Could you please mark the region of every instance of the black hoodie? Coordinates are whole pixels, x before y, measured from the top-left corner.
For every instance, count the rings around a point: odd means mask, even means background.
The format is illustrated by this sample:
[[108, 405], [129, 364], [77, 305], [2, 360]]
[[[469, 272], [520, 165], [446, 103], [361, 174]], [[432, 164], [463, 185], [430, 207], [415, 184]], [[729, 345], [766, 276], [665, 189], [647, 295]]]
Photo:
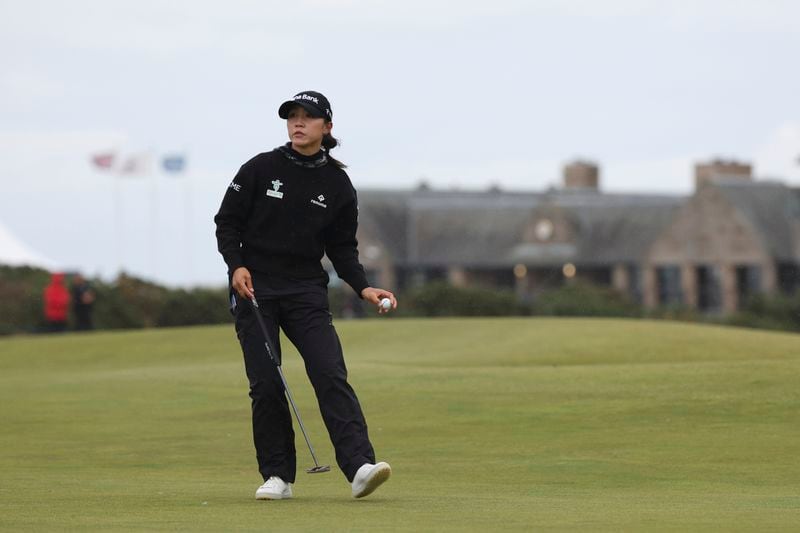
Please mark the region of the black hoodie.
[[326, 253], [340, 278], [346, 281], [360, 297], [362, 289], [369, 287], [363, 266], [359, 263], [356, 234], [358, 219], [357, 195], [346, 172], [329, 160], [323, 151], [313, 156], [304, 156], [285, 146], [254, 157], [243, 165], [230, 184], [215, 219], [218, 246], [231, 274], [241, 265], [253, 271], [294, 279], [327, 278], [320, 261]]

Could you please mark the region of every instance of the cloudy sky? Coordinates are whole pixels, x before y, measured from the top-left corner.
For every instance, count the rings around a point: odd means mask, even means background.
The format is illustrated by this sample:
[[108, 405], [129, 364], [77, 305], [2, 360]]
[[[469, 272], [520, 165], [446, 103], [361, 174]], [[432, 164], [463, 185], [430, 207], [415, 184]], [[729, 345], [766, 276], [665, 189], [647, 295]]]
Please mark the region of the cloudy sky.
[[[472, 2], [352, 0], [238, 1], [0, 1], [0, 223], [32, 248], [67, 267], [110, 278], [121, 265], [128, 271], [175, 285], [222, 283], [225, 268], [215, 249], [212, 218], [227, 184], [242, 162], [285, 141], [285, 124], [275, 114], [278, 104], [303, 88], [323, 91], [333, 103], [335, 134], [344, 142], [337, 155], [348, 164], [356, 188], [411, 188], [423, 180], [437, 188], [539, 190], [559, 183], [562, 164], [579, 156], [601, 164], [603, 191], [681, 194], [692, 192], [692, 162], [718, 156], [753, 162], [757, 176], [800, 186], [800, 3], [794, 1], [500, 0]], [[107, 150], [151, 157], [153, 171], [125, 178], [91, 168], [90, 155]], [[187, 172], [172, 178], [157, 169], [158, 156], [177, 151], [188, 156]]]

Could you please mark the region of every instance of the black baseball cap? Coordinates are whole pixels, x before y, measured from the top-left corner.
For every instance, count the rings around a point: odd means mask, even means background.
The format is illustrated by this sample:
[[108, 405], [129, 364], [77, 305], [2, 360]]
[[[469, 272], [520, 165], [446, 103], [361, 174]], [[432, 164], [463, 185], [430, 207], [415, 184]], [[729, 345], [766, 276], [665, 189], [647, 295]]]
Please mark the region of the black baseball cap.
[[313, 91], [303, 91], [298, 93], [291, 99], [281, 104], [278, 111], [279, 117], [283, 119], [287, 119], [290, 108], [294, 105], [298, 105], [304, 108], [312, 117], [319, 118], [324, 118], [328, 120], [332, 120], [332, 113], [330, 104], [327, 98], [319, 92]]

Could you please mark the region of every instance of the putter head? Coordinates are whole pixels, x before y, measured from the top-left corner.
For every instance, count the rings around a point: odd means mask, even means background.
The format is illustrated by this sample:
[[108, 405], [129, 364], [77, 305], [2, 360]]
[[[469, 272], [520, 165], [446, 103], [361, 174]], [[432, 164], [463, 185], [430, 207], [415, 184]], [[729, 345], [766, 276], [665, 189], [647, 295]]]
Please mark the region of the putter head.
[[311, 474], [328, 472], [331, 470], [330, 466], [326, 465], [323, 465], [314, 467], [310, 468], [305, 471], [309, 474]]

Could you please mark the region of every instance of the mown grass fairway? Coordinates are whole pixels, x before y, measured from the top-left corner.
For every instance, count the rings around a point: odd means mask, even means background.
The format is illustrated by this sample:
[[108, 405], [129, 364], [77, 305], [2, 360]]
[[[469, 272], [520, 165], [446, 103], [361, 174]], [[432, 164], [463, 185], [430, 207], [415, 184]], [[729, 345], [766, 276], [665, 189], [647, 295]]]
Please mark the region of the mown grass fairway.
[[[176, 329], [0, 340], [0, 530], [352, 530], [481, 531], [571, 529], [596, 530], [795, 530], [800, 527], [800, 336], [726, 328], [642, 321], [523, 319], [377, 320], [338, 322], [353, 385], [361, 399], [379, 457], [393, 464], [394, 477], [370, 498], [353, 501], [338, 469], [298, 356], [284, 343], [284, 368], [321, 461], [334, 467], [332, 474], [298, 475], [294, 501], [258, 502], [252, 498], [259, 481], [251, 440], [247, 386], [238, 345], [231, 327]], [[298, 431], [299, 467], [311, 467], [311, 460]]]

